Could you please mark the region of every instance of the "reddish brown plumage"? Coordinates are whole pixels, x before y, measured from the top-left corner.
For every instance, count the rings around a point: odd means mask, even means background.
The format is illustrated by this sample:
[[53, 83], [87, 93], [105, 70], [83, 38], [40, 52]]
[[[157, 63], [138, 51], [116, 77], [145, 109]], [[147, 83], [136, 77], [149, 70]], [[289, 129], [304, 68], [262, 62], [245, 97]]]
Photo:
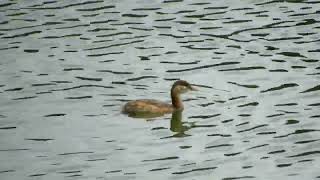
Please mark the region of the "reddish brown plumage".
[[141, 116], [143, 116], [142, 117], [151, 115], [155, 116], [159, 116], [163, 115], [167, 113], [171, 113], [175, 110], [180, 109], [178, 110], [183, 110], [183, 106], [182, 101], [180, 97], [180, 94], [187, 92], [189, 90], [195, 90], [188, 82], [181, 80], [179, 80], [174, 83], [171, 89], [171, 96], [172, 104], [169, 104], [161, 101], [150, 99], [145, 99], [130, 101], [124, 105], [122, 112], [134, 117]]
[[164, 114], [173, 112], [174, 109], [172, 105], [166, 103], [161, 101], [150, 99], [142, 99], [140, 100], [130, 101], [124, 106], [123, 111], [125, 113], [131, 114], [132, 113], [157, 113]]

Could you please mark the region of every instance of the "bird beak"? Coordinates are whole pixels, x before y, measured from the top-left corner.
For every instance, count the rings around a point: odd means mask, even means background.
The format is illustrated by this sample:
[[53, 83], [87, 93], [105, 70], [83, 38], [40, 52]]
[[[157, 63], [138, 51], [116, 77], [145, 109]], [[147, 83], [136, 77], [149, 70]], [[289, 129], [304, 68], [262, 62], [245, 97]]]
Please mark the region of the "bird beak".
[[191, 86], [190, 89], [192, 91], [199, 91], [199, 89], [193, 86]]

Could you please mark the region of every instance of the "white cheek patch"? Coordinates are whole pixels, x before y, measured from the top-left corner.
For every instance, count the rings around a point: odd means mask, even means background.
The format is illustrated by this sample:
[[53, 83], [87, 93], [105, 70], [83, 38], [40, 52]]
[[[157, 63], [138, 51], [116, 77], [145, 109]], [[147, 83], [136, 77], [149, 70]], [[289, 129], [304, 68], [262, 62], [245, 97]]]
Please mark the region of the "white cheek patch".
[[182, 87], [182, 92], [185, 93], [189, 91], [190, 90], [186, 87]]

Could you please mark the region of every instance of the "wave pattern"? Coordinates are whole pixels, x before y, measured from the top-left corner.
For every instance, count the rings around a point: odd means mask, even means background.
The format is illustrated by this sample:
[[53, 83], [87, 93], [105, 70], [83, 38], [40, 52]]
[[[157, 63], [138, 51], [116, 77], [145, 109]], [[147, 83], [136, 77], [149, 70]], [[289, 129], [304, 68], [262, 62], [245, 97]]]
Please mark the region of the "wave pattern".
[[[0, 161], [8, 163], [0, 163], [0, 179], [21, 179], [32, 178], [55, 179], [69, 178], [76, 179], [269, 179], [314, 179], [320, 177], [319, 170], [320, 136], [319, 85], [320, 0], [291, 0], [215, 1], [170, 0], [158, 1], [117, 1], [95, 0], [54, 1], [20, 1], [2, 0], [0, 4], [0, 50], [2, 57], [0, 63], [0, 135]], [[168, 116], [151, 121], [143, 121], [132, 119], [120, 114], [121, 105], [132, 99], [155, 97], [161, 100], [169, 100], [168, 92], [172, 82], [178, 79], [185, 79], [199, 86], [201, 90], [184, 101], [186, 108], [179, 126], [173, 126]]]

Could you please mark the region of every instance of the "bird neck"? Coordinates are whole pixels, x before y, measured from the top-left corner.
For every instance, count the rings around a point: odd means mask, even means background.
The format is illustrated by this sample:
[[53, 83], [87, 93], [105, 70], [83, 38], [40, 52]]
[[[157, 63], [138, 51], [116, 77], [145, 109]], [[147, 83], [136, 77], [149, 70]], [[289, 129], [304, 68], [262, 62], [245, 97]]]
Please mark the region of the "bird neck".
[[180, 109], [181, 111], [184, 107], [182, 101], [180, 97], [180, 94], [174, 89], [172, 89], [171, 92], [171, 96], [172, 104], [175, 109]]

